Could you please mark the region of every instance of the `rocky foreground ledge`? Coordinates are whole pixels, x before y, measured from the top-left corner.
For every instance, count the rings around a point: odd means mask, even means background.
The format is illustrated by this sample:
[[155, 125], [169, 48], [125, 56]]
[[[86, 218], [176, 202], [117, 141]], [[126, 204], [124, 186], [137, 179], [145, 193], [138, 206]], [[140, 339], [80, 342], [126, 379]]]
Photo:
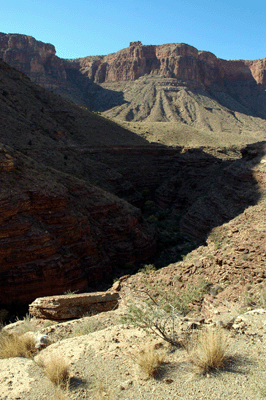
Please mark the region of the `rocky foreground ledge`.
[[37, 318], [55, 320], [63, 320], [80, 318], [85, 315], [94, 315], [106, 311], [110, 311], [117, 308], [120, 295], [116, 292], [96, 292], [94, 293], [90, 293], [80, 294], [51, 296], [38, 298], [29, 305], [29, 313], [33, 316]]

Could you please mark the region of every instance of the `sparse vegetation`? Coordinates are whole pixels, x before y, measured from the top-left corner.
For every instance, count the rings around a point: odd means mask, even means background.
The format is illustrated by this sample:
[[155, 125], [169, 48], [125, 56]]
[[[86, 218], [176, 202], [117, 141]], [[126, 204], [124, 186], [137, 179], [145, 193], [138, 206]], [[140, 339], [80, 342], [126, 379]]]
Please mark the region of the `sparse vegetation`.
[[94, 320], [92, 321], [88, 321], [78, 325], [73, 331], [73, 336], [79, 336], [86, 335], [93, 332], [97, 331], [101, 329], [101, 325], [100, 322]]
[[64, 295], [73, 295], [78, 294], [78, 290], [71, 291], [70, 289], [66, 291], [65, 290]]
[[139, 270], [141, 271], [138, 271], [146, 274], [150, 274], [148, 273], [152, 272], [156, 271], [156, 269], [154, 265], [152, 264], [145, 264], [143, 268]]
[[264, 284], [261, 291], [260, 300], [261, 304], [265, 309], [266, 307], [266, 284]]
[[33, 336], [25, 334], [21, 335], [17, 334], [8, 334], [2, 330], [0, 333], [0, 359], [17, 357], [21, 357], [32, 358], [36, 352], [35, 345], [35, 340]]
[[61, 357], [51, 356], [48, 360], [44, 361], [44, 367], [45, 373], [49, 380], [54, 384], [58, 386], [67, 386], [68, 383], [70, 378], [69, 364], [65, 359]]
[[35, 332], [37, 329], [37, 322], [36, 318], [31, 315], [29, 313], [25, 315], [22, 320], [21, 320], [18, 318], [17, 317], [17, 322], [22, 321], [21, 322], [17, 330], [19, 334], [22, 334], [31, 331], [31, 332]]
[[155, 377], [158, 375], [160, 366], [165, 362], [165, 359], [166, 355], [165, 351], [160, 348], [158, 349], [152, 343], [148, 343], [145, 347], [143, 347], [140, 349], [135, 353], [131, 355], [132, 359], [139, 365], [142, 371], [146, 373], [149, 377]]
[[198, 286], [188, 286], [186, 290], [182, 291], [178, 294], [174, 291], [167, 288], [163, 285], [160, 287], [152, 288], [145, 290], [136, 290], [143, 301], [133, 302], [129, 305], [127, 314], [122, 317], [122, 322], [130, 324], [155, 334], [166, 341], [175, 346], [180, 346], [180, 339], [177, 335], [176, 330], [176, 320], [182, 315], [186, 315], [190, 310], [189, 306], [192, 302], [201, 298], [209, 285], [209, 282], [201, 281]]
[[193, 334], [187, 346], [189, 361], [198, 368], [201, 373], [205, 374], [213, 370], [218, 370], [224, 367], [229, 357], [228, 352], [228, 339], [226, 333], [221, 329], [210, 328], [206, 328], [201, 331]]

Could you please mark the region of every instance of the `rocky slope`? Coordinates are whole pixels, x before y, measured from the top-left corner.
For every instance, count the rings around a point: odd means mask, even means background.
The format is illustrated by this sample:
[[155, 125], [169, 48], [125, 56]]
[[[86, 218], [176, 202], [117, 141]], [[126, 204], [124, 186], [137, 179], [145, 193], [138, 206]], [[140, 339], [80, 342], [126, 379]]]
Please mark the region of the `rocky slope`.
[[148, 258], [155, 250], [155, 232], [153, 227], [144, 223], [140, 211], [124, 201], [92, 185], [89, 180], [79, 180], [83, 177], [82, 170], [86, 170], [90, 176], [103, 174], [103, 165], [97, 172], [96, 163], [85, 163], [84, 157], [79, 160], [76, 153], [72, 154], [70, 150], [85, 144], [144, 144], [144, 140], [126, 130], [68, 102], [32, 83], [24, 74], [13, 69], [5, 63], [0, 61], [1, 143], [1, 240], [1, 300], [2, 304], [16, 302], [28, 302], [36, 297], [37, 293], [50, 294], [61, 293], [66, 289], [81, 290], [92, 288], [111, 272], [114, 267], [126, 262]]
[[[51, 355], [64, 356], [71, 364], [71, 381], [67, 391], [62, 393], [49, 384], [40, 363], [20, 358], [1, 359], [0, 388], [4, 398], [24, 398], [28, 400], [54, 398], [78, 399], [99, 397], [120, 398], [160, 398], [211, 399], [215, 398], [254, 399], [265, 398], [264, 348], [265, 336], [265, 309], [238, 315], [244, 308], [265, 305], [266, 219], [266, 142], [253, 143], [240, 149], [215, 146], [220, 138], [213, 136], [214, 147], [199, 148], [150, 144], [144, 133], [136, 134], [33, 84], [26, 76], [0, 61], [0, 143], [0, 208], [0, 303], [5, 304], [17, 301], [30, 302], [37, 297], [62, 293], [67, 290], [92, 290], [121, 263], [145, 262], [156, 250], [175, 256], [184, 254], [183, 262], [175, 262], [160, 270], [122, 277], [113, 286], [111, 291], [118, 290], [121, 299], [118, 310], [43, 328], [40, 332], [48, 335], [54, 343], [40, 353], [46, 361]], [[208, 101], [213, 101], [213, 89], [223, 104], [224, 120], [219, 121], [222, 125], [229, 114], [241, 124], [241, 140], [247, 144], [252, 138], [243, 131], [251, 129], [251, 122], [263, 130], [264, 119], [253, 116], [260, 110], [254, 106], [260, 99], [263, 106], [264, 86], [263, 62], [220, 62], [213, 55], [198, 52], [186, 45], [169, 45], [160, 49], [132, 42], [130, 48], [113, 55], [84, 60], [66, 61], [73, 74], [56, 57], [53, 47], [19, 35], [0, 35], [1, 46], [5, 46], [5, 57], [10, 53], [10, 59], [19, 60], [25, 48], [25, 59], [35, 53], [35, 72], [40, 71], [39, 80], [53, 77], [54, 89], [58, 83], [56, 72], [60, 64], [62, 88], [71, 74], [71, 85], [84, 77], [79, 71], [79, 63], [86, 62], [83, 72], [96, 71], [86, 79], [103, 81], [89, 84], [108, 98], [111, 91], [103, 86], [113, 84], [130, 92], [131, 78], [138, 86], [146, 80], [148, 86], [175, 83], [179, 73], [187, 79], [182, 87], [188, 96], [208, 89]], [[134, 364], [130, 353], [141, 352], [140, 344], [146, 345], [149, 339], [157, 347], [164, 346], [163, 342], [150, 337], [143, 331], [120, 325], [120, 316], [125, 313], [128, 302], [141, 297], [138, 289], [173, 297], [186, 303], [188, 316], [177, 319], [176, 329], [181, 336], [204, 324], [230, 329], [230, 362], [221, 373], [199, 378], [190, 368], [185, 349], [166, 349], [166, 362], [157, 380], [147, 380]], [[193, 124], [205, 124], [202, 111], [193, 114], [187, 99], [184, 104]], [[176, 76], [156, 78], [158, 60], [153, 58], [155, 49], [166, 63], [162, 73]], [[186, 245], [188, 238], [184, 233], [200, 239], [203, 244], [189, 253]], [[163, 89], [157, 110], [167, 109]], [[205, 67], [197, 73], [195, 59], [205, 62]], [[252, 94], [253, 99], [248, 110], [241, 110]], [[38, 330], [46, 324], [42, 321], [34, 322], [39, 326], [30, 328]], [[206, 113], [222, 115], [207, 106]], [[119, 74], [119, 64], [128, 72]], [[143, 69], [149, 75], [137, 78]], [[123, 101], [122, 90], [115, 99]], [[245, 96], [237, 97], [242, 86]], [[259, 137], [258, 131], [252, 131], [253, 138]], [[156, 122], [165, 128], [167, 122]], [[121, 78], [127, 81], [110, 82]], [[132, 119], [138, 119], [137, 110]]]
[[[0, 62], [0, 115], [2, 123], [0, 135], [0, 141], [11, 148], [4, 146], [1, 154], [3, 210], [2, 267], [2, 286], [7, 281], [14, 282], [3, 289], [3, 298], [24, 300], [42, 295], [55, 294], [70, 286], [74, 290], [82, 290], [91, 284], [84, 275], [84, 269], [95, 268], [95, 281], [104, 276], [116, 264], [145, 260], [156, 251], [155, 245], [154, 226], [164, 230], [158, 250], [170, 254], [173, 261], [189, 250], [187, 239], [183, 242], [182, 231], [204, 241], [211, 229], [243, 212], [245, 208], [256, 203], [260, 197], [257, 180], [252, 168], [261, 161], [263, 150], [253, 146], [242, 157], [236, 149], [206, 148], [197, 149], [152, 145], [145, 139], [34, 84], [22, 73]], [[120, 199], [121, 198], [142, 209], [150, 225], [144, 224], [141, 212]], [[53, 272], [66, 274], [64, 278], [53, 279]], [[16, 271], [21, 269], [25, 272], [18, 279]], [[64, 268], [58, 271], [57, 257]], [[39, 280], [35, 267], [42, 272]], [[75, 250], [67, 250], [71, 242]], [[20, 290], [27, 280], [26, 290]], [[71, 254], [70, 259], [66, 259], [66, 254]], [[43, 277], [48, 267], [47, 278]]]
[[[33, 81], [93, 110], [104, 112], [106, 116], [124, 121], [139, 121], [148, 123], [161, 122], [175, 122], [184, 129], [188, 127], [199, 132], [233, 132], [235, 138], [242, 134], [248, 136], [255, 131], [258, 140], [262, 139], [265, 131], [266, 105], [265, 89], [266, 79], [265, 59], [250, 61], [241, 60], [229, 61], [220, 59], [210, 52], [202, 51], [183, 43], [175, 43], [156, 46], [148, 46], [133, 41], [128, 48], [106, 56], [95, 56], [72, 60], [62, 60], [56, 56], [54, 46], [45, 44], [25, 35], [7, 34], [0, 33], [0, 58], [26, 73]], [[172, 135], [176, 131], [176, 126], [168, 125]]]
[[21, 302], [27, 303], [40, 295], [63, 293], [68, 290], [85, 290], [92, 289], [112, 273], [112, 269], [124, 263], [147, 258], [155, 252], [156, 237], [154, 228], [143, 221], [140, 211], [122, 200], [83, 181], [41, 165], [8, 147], [1, 146], [1, 178], [0, 208], [1, 220], [0, 257], [1, 261], [0, 300], [3, 304]]

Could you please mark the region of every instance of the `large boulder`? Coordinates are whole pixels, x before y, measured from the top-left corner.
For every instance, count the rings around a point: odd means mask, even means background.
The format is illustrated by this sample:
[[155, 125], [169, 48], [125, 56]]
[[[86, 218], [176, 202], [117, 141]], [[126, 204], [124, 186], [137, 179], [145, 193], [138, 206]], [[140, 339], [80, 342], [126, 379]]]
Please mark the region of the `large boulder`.
[[57, 320], [63, 320], [79, 318], [85, 315], [91, 315], [117, 308], [119, 299], [119, 294], [116, 292], [97, 292], [93, 293], [77, 294], [52, 296], [46, 297], [38, 298], [29, 305], [29, 311], [32, 316], [39, 318]]

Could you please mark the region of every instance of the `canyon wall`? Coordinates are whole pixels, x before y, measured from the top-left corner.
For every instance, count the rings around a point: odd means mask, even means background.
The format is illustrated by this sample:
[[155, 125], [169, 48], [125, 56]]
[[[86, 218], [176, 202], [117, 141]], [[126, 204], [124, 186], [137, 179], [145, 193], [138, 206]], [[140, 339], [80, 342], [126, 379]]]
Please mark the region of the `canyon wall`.
[[58, 86], [58, 82], [66, 79], [66, 74], [63, 61], [55, 55], [56, 53], [55, 47], [51, 44], [41, 42], [30, 36], [11, 34], [6, 35], [0, 32], [0, 56], [5, 62], [28, 75], [34, 82], [48, 89], [53, 89]]
[[[195, 84], [207, 86], [216, 82], [221, 83], [225, 81], [253, 81], [265, 88], [265, 83], [266, 59], [251, 61], [238, 60], [236, 61], [229, 61], [217, 58], [214, 54], [206, 51], [199, 51], [195, 48], [183, 43], [173, 44], [143, 46], [140, 42], [133, 42], [129, 47], [112, 54], [102, 57], [87, 57], [77, 60], [73, 60], [75, 68], [80, 68], [83, 74], [96, 83], [108, 82], [133, 81], [144, 75], [162, 76], [182, 80], [194, 82]], [[64, 67], [68, 68], [67, 61]]]
[[[227, 155], [227, 149], [220, 149], [220, 156], [213, 155], [205, 149], [170, 147], [151, 144], [144, 138], [127, 130], [36, 85], [25, 74], [15, 70], [0, 60], [0, 115], [1, 121], [0, 142], [4, 143], [0, 152], [0, 214], [1, 218], [0, 255], [0, 301], [4, 303], [17, 301], [30, 302], [36, 297], [62, 293], [66, 290], [86, 290], [91, 289], [121, 263], [139, 261], [143, 262], [156, 253], [156, 233], [152, 224], [145, 222], [140, 210], [129, 204], [142, 205], [144, 200], [142, 192], [148, 189], [157, 206], [171, 211], [173, 216], [182, 216], [181, 225], [183, 231], [204, 240], [210, 229], [234, 217], [259, 200], [261, 189], [258, 184], [262, 172], [253, 172], [265, 152], [264, 146], [261, 150], [250, 147], [242, 159], [235, 161]], [[209, 81], [227, 85], [217, 70], [216, 57], [208, 53], [200, 53], [188, 45], [143, 46], [135, 42], [127, 49], [105, 57], [94, 57], [95, 67], [89, 65], [93, 58], [70, 61], [57, 60], [53, 46], [36, 42], [33, 38], [1, 34], [2, 58], [12, 57], [20, 66], [21, 54], [25, 53], [24, 62], [30, 72], [41, 71], [38, 79], [47, 79], [58, 84], [50, 67], [59, 62], [62, 68], [61, 81], [67, 84], [72, 69], [71, 81], [88, 82], [99, 92], [99, 86], [92, 80], [103, 79], [103, 84], [107, 84], [106, 79], [137, 79], [143, 87], [145, 78], [136, 78], [142, 73], [160, 77], [159, 53], [164, 72], [186, 77], [199, 86]], [[229, 81], [235, 76], [257, 85], [256, 79], [260, 79], [263, 88], [263, 59], [248, 66], [248, 62], [224, 62], [223, 75]], [[42, 70], [25, 61], [29, 55], [37, 58], [37, 65], [46, 65], [47, 69]], [[167, 82], [178, 78], [164, 78], [165, 94], [170, 87]], [[196, 65], [201, 57], [205, 66], [200, 68]], [[139, 62], [134, 68], [134, 54], [138, 55]], [[215, 114], [214, 105], [205, 112]], [[106, 64], [96, 78], [104, 59]], [[121, 74], [118, 68], [120, 64], [124, 66]], [[85, 63], [81, 72], [80, 63]], [[235, 66], [235, 71], [230, 67], [231, 63]], [[185, 110], [192, 115], [191, 108]], [[85, 77], [91, 70], [91, 77]]]
[[28, 158], [6, 146], [0, 146], [0, 221], [1, 225], [0, 240], [0, 302], [4, 304], [19, 302], [25, 303], [33, 301], [37, 297], [63, 293], [68, 290], [76, 290], [83, 291], [95, 289], [119, 267], [125, 264], [146, 259], [155, 253], [156, 247], [156, 233], [154, 227], [143, 221], [140, 210], [115, 196], [74, 177], [58, 172]]
[[66, 95], [67, 89], [73, 92], [73, 96], [80, 97], [80, 102], [85, 101], [84, 96], [88, 83], [93, 82], [99, 84], [110, 82], [135, 81], [142, 76], [147, 75], [158, 77], [173, 78], [183, 81], [188, 81], [197, 86], [207, 87], [215, 83], [223, 86], [229, 82], [239, 81], [252, 83], [266, 89], [266, 58], [252, 61], [239, 60], [231, 61], [220, 59], [208, 51], [200, 51], [192, 46], [182, 43], [175, 43], [160, 45], [142, 45], [140, 41], [130, 43], [129, 47], [105, 56], [90, 56], [78, 59], [66, 60], [57, 57], [55, 47], [51, 44], [47, 44], [36, 40], [32, 37], [24, 35], [0, 33], [0, 56], [4, 61], [27, 74], [33, 81], [47, 88], [55, 90]]

